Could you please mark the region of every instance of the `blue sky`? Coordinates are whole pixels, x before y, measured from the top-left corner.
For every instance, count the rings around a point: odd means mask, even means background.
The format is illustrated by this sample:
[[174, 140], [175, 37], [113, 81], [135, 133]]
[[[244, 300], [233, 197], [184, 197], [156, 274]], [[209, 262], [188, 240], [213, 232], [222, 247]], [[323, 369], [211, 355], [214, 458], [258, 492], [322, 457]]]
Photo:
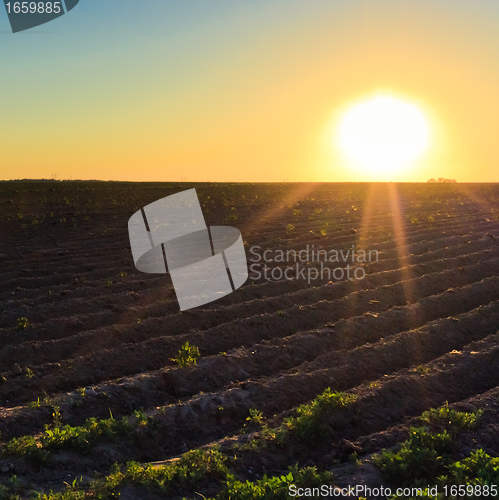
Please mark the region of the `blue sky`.
[[387, 0], [369, 1], [299, 0], [83, 0], [67, 15], [26, 32], [11, 34], [6, 13], [0, 15], [0, 50], [1, 84], [0, 153], [3, 157], [0, 178], [49, 177], [56, 172], [60, 178], [103, 178], [141, 180], [178, 180], [181, 176], [193, 180], [314, 180], [352, 179], [335, 157], [321, 151], [320, 139], [336, 111], [354, 99], [381, 89], [393, 91], [424, 104], [441, 129], [432, 154], [411, 173], [400, 172], [399, 180], [424, 180], [431, 171], [466, 180], [497, 180], [494, 122], [490, 115], [498, 110], [499, 66], [499, 2], [484, 0], [471, 1]]

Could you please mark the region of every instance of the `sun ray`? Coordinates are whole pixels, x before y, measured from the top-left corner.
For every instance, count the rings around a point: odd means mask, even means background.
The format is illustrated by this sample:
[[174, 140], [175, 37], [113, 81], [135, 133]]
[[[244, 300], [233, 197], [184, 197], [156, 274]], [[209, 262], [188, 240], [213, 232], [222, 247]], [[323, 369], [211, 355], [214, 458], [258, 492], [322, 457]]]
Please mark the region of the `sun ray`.
[[292, 188], [288, 195], [281, 200], [280, 206], [273, 205], [259, 211], [247, 224], [241, 225], [241, 230], [249, 233], [257, 227], [263, 225], [272, 218], [280, 217], [285, 212], [290, 209], [289, 207], [304, 199], [317, 188], [317, 183], [288, 183], [292, 186]]
[[410, 279], [414, 278], [413, 274], [410, 270], [407, 251], [407, 242], [401, 210], [401, 203], [398, 191], [397, 184], [391, 182], [388, 186], [392, 221], [392, 225], [395, 237], [398, 266], [402, 274], [402, 285], [404, 292], [404, 298], [407, 303], [413, 303], [415, 300], [415, 296]]

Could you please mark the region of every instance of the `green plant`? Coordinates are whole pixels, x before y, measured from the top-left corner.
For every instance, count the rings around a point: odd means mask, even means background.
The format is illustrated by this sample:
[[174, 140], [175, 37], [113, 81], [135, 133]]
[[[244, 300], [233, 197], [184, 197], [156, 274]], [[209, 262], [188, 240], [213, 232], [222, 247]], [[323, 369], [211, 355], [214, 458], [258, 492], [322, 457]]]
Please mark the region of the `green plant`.
[[454, 410], [449, 407], [448, 402], [446, 402], [445, 405], [437, 409], [432, 409], [425, 411], [421, 417], [421, 420], [428, 423], [439, 423], [443, 425], [453, 434], [454, 434], [458, 431], [466, 430], [475, 428], [480, 422], [483, 411], [479, 410], [475, 412], [461, 412]]
[[28, 325], [29, 323], [27, 318], [23, 316], [17, 319], [17, 322], [19, 329], [25, 329]]
[[[261, 442], [261, 440], [254, 438], [245, 443], [241, 444], [234, 444], [234, 450], [238, 450], [245, 451], [255, 452], [259, 450]], [[241, 431], [244, 432], [244, 429]]]
[[[137, 420], [137, 425], [144, 425], [148, 423], [149, 419], [145, 411], [141, 410], [135, 410], [134, 413], [134, 415]], [[113, 418], [112, 415], [111, 413], [111, 418]]]
[[282, 426], [275, 431], [274, 435], [278, 442], [281, 442], [290, 432], [303, 439], [312, 440], [331, 432], [331, 427], [327, 420], [331, 416], [337, 411], [350, 405], [357, 399], [357, 395], [340, 392], [334, 392], [327, 388], [323, 393], [319, 395], [309, 404], [299, 406], [296, 412], [296, 417], [289, 417], [285, 418]]
[[3, 500], [20, 500], [20, 499], [19, 495], [13, 493], [9, 488], [5, 486], [0, 484], [0, 498]]
[[[499, 478], [499, 459], [490, 457], [483, 449], [477, 449], [463, 460], [455, 462], [448, 457], [444, 458], [444, 473], [435, 479], [435, 483], [439, 488], [432, 488], [429, 492], [428, 487], [424, 488], [425, 477], [408, 485], [412, 490], [412, 495], [418, 496], [405, 496], [393, 495], [390, 499], [418, 500], [422, 497], [430, 497], [436, 500], [441, 500], [463, 498], [498, 498], [497, 489]], [[415, 487], [420, 489], [416, 494]]]
[[41, 401], [40, 403], [40, 398], [37, 398], [37, 401], [33, 401], [28, 404], [28, 407], [31, 409], [36, 409], [41, 407], [42, 405]]
[[440, 478], [441, 482], [447, 481], [450, 484], [468, 484], [489, 485], [493, 484], [497, 485], [499, 481], [499, 458], [490, 456], [482, 449], [478, 449], [471, 453], [470, 456], [463, 460], [452, 464], [448, 466], [449, 474], [447, 478]]
[[250, 408], [249, 410], [250, 416], [246, 418], [247, 419], [245, 420], [258, 425], [263, 425], [263, 417], [262, 412], [254, 408]]
[[[53, 417], [53, 429], [46, 425], [45, 430], [41, 435], [38, 441], [32, 436], [27, 436], [12, 439], [5, 444], [3, 450], [3, 455], [13, 455], [28, 456], [33, 455], [35, 451], [42, 453], [46, 456], [48, 450], [67, 448], [73, 448], [85, 452], [89, 450], [92, 444], [103, 438], [111, 438], [117, 435], [124, 437], [130, 437], [134, 430], [135, 426], [128, 417], [124, 417], [120, 420], [115, 420], [112, 416], [108, 419], [98, 420], [95, 418], [90, 418], [81, 426], [73, 427], [69, 425], [62, 426], [62, 419], [60, 415], [59, 407], [54, 406], [52, 415]], [[140, 425], [140, 420], [137, 416], [137, 425]]]
[[128, 462], [124, 468], [117, 465], [113, 466], [111, 473], [101, 481], [94, 484], [94, 489], [103, 496], [98, 498], [107, 498], [115, 494], [119, 494], [118, 489], [123, 484], [133, 484], [149, 488], [155, 488], [162, 492], [163, 496], [170, 497], [169, 493], [179, 488], [184, 492], [186, 488], [190, 490], [195, 488], [201, 483], [223, 482], [227, 476], [228, 470], [225, 463], [226, 459], [217, 447], [207, 450], [198, 449], [190, 451], [181, 456], [179, 460], [160, 468], [152, 468], [151, 464], [143, 465], [136, 462]]
[[66, 483], [67, 487], [66, 491], [62, 492], [55, 492], [51, 491], [47, 494], [41, 493], [35, 493], [35, 499], [38, 500], [83, 500], [87, 498], [92, 498], [84, 491], [75, 489], [77, 488], [70, 485]]
[[175, 358], [170, 358], [176, 362], [178, 366], [185, 367], [197, 364], [197, 359], [200, 355], [199, 349], [194, 346], [190, 346], [187, 340], [181, 347], [178, 354]]
[[1, 485], [0, 490], [0, 498], [3, 500], [18, 500], [20, 497], [17, 495], [25, 493], [25, 488], [22, 482], [21, 483], [15, 474], [9, 478], [8, 482], [8, 486]]
[[60, 413], [60, 409], [59, 406], [55, 406], [54, 405], [52, 414], [54, 425], [57, 429], [61, 425], [62, 421]]
[[449, 454], [453, 451], [455, 444], [445, 429], [442, 433], [430, 433], [426, 427], [417, 428], [411, 427], [409, 439], [404, 442], [398, 452], [386, 451], [374, 458], [374, 464], [378, 466], [387, 479], [402, 486], [421, 485], [427, 485], [429, 481], [433, 481], [446, 472], [445, 467], [448, 461]]
[[429, 373], [431, 370], [431, 368], [427, 366], [423, 365], [420, 365], [413, 369], [413, 371], [418, 371], [422, 373]]
[[38, 446], [37, 442], [33, 436], [23, 436], [18, 438], [14, 438], [3, 445], [2, 452], [2, 456], [16, 455], [23, 456], [29, 459], [31, 459], [37, 462], [42, 462], [46, 460], [47, 454], [45, 450]]
[[358, 453], [354, 451], [348, 457], [348, 459], [349, 461], [354, 463], [359, 466], [362, 463], [358, 456]]
[[233, 474], [228, 474], [226, 485], [222, 492], [217, 496], [217, 500], [288, 500], [290, 493], [297, 490], [293, 488], [306, 487], [308, 488], [317, 487], [332, 481], [333, 477], [331, 473], [327, 472], [318, 473], [315, 467], [308, 467], [300, 470], [296, 467], [290, 467], [290, 472], [286, 475], [271, 477], [264, 475], [263, 478], [254, 482], [249, 481], [243, 482], [239, 481]]

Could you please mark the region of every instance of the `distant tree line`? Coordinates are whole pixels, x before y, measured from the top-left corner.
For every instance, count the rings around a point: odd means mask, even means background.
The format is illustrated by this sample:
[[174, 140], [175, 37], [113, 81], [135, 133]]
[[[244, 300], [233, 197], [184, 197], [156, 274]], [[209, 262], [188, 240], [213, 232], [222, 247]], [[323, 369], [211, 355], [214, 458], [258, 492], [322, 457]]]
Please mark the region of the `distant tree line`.
[[438, 178], [438, 180], [434, 178], [432, 178], [427, 181], [427, 182], [432, 183], [437, 183], [435, 182], [442, 183], [455, 183], [458, 182], [454, 179]]

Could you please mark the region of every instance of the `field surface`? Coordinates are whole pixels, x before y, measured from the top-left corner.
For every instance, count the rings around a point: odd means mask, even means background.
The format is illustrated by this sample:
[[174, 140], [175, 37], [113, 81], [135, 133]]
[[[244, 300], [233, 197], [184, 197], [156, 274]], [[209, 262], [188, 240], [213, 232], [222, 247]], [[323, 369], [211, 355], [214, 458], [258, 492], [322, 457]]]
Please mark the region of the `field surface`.
[[[499, 482], [499, 375], [499, 185], [487, 184], [280, 184], [134, 183], [29, 181], [0, 183], [0, 498], [61, 498], [186, 499], [289, 498], [284, 492], [289, 484], [388, 487], [417, 484], [407, 471], [396, 468], [384, 448], [396, 453], [421, 425], [429, 436], [448, 431], [455, 443], [444, 455], [449, 464], [468, 459], [481, 449], [489, 461], [474, 475], [484, 483]], [[128, 219], [136, 210], [162, 197], [195, 187], [208, 225], [232, 225], [241, 231], [249, 266], [256, 264], [242, 288], [205, 306], [180, 313], [170, 275], [145, 274], [135, 270], [128, 235]], [[453, 428], [423, 413], [433, 408], [476, 421]], [[337, 274], [320, 276], [321, 263], [310, 251], [338, 251], [340, 262], [321, 262]], [[186, 342], [200, 350], [196, 363], [181, 367], [175, 359]], [[421, 473], [426, 485], [451, 472], [451, 465], [439, 464]], [[364, 261], [340, 257], [353, 249], [371, 251]], [[358, 271], [353, 280], [337, 270], [348, 264]], [[355, 497], [382, 498], [387, 495], [360, 494]], [[265, 275], [262, 254], [268, 249]], [[301, 260], [292, 256], [308, 249]], [[288, 267], [292, 280], [281, 276]], [[480, 476], [487, 467], [491, 479]], [[288, 252], [289, 261], [278, 260]]]

